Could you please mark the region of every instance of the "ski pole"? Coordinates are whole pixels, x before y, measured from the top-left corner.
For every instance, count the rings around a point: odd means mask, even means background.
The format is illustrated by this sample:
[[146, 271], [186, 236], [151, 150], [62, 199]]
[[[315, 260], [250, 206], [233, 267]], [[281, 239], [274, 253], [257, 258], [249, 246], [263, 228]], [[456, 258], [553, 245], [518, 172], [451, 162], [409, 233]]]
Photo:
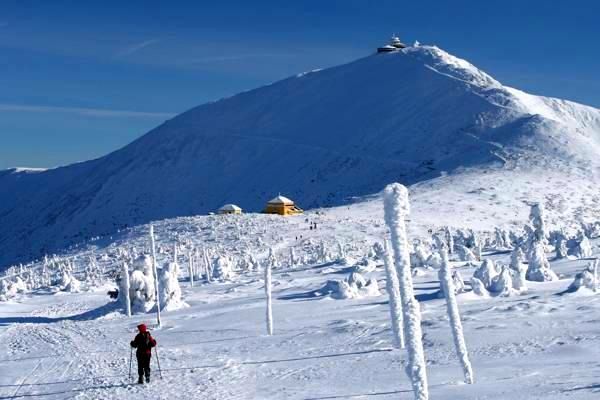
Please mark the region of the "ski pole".
[[159, 372], [160, 378], [163, 379], [160, 364], [158, 350], [157, 345], [155, 349], [157, 363]]
[[129, 370], [129, 380], [133, 379], [132, 378], [131, 374], [132, 362], [133, 349], [132, 347], [130, 353]]

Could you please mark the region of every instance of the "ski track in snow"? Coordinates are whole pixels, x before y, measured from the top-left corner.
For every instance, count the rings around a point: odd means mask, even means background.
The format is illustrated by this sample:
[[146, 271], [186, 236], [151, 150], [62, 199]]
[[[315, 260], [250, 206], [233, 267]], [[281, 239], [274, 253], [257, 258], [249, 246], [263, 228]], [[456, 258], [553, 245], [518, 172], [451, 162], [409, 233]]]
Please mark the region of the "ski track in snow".
[[[236, 283], [199, 284], [196, 288], [183, 287], [190, 308], [163, 314], [164, 328], [153, 330], [159, 346], [163, 379], [159, 379], [155, 358], [152, 365], [153, 379], [150, 385], [139, 386], [128, 379], [129, 343], [139, 322], [153, 322], [153, 315], [124, 318], [103, 307], [107, 300], [103, 291], [58, 296], [35, 294], [21, 298], [17, 313], [8, 305], [0, 305], [0, 399], [233, 399], [412, 399], [411, 386], [403, 371], [404, 351], [392, 350], [386, 296], [358, 300], [333, 300], [327, 297], [287, 298], [281, 295], [291, 293], [302, 294], [320, 287], [339, 266], [334, 266], [275, 271], [273, 285], [275, 336], [264, 336], [264, 302], [261, 282], [251, 273]], [[560, 295], [581, 266], [581, 261], [563, 261], [553, 264], [566, 278], [557, 282], [532, 284], [528, 294], [506, 298], [475, 299], [469, 294], [458, 296], [468, 346], [477, 379], [475, 385], [464, 385], [453, 347], [443, 300], [427, 298], [422, 301], [424, 341], [432, 398], [441, 399], [595, 399], [600, 392], [600, 296]], [[416, 278], [416, 296], [422, 296], [436, 290], [436, 272]], [[82, 320], [78, 316], [90, 309], [102, 309], [93, 318]], [[381, 265], [375, 275], [383, 277]], [[470, 269], [460, 268], [465, 277]], [[135, 359], [132, 373], [136, 379]]]

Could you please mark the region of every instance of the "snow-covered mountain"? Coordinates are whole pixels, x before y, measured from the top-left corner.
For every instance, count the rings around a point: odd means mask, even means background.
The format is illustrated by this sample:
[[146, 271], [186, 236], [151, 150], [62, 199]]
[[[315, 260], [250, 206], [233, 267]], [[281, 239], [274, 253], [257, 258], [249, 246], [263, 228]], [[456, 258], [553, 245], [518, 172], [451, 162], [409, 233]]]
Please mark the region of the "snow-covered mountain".
[[[511, 202], [487, 201], [497, 196], [525, 201], [533, 193], [557, 204], [556, 213], [589, 211], [600, 194], [595, 188], [596, 156], [600, 149], [600, 110], [566, 101], [530, 95], [503, 85], [474, 66], [435, 47], [418, 46], [391, 53], [372, 55], [338, 67], [301, 74], [254, 90], [194, 108], [166, 122], [127, 146], [99, 159], [45, 171], [12, 169], [0, 172], [0, 266], [38, 256], [94, 236], [112, 233], [119, 228], [174, 216], [207, 213], [231, 201], [250, 211], [260, 211], [267, 200], [279, 191], [294, 199], [304, 208], [343, 204], [355, 197], [375, 193], [392, 180], [412, 185], [417, 203], [438, 211], [449, 202], [463, 202], [465, 192], [477, 197], [477, 204], [492, 214], [495, 206], [512, 207]], [[516, 187], [519, 178], [532, 187]], [[564, 190], [570, 184], [576, 187], [570, 192]], [[581, 188], [581, 182], [589, 182], [589, 187]], [[454, 196], [460, 187], [461, 196]]]

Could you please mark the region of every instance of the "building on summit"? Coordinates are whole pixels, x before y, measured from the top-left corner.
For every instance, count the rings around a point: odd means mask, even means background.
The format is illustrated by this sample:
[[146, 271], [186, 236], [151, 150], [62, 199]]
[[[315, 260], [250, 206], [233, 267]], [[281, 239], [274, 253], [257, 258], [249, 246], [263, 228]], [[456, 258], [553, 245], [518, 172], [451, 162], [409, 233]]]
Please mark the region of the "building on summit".
[[379, 53], [384, 53], [396, 51], [407, 47], [407, 45], [401, 42], [399, 38], [400, 37], [398, 37], [394, 35], [391, 39], [390, 44], [388, 44], [378, 48], [377, 51]]

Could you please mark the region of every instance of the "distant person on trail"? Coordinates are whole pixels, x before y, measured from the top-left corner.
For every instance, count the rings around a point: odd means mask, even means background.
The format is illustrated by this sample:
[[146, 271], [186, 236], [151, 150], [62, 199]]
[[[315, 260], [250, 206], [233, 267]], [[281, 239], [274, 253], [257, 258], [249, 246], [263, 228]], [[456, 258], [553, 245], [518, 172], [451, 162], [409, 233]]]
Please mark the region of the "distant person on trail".
[[157, 342], [151, 335], [144, 323], [137, 326], [139, 332], [131, 343], [131, 347], [136, 348], [136, 357], [138, 365], [138, 376], [139, 374], [138, 384], [143, 384], [145, 375], [146, 383], [150, 383], [150, 371], [151, 349], [156, 346]]

